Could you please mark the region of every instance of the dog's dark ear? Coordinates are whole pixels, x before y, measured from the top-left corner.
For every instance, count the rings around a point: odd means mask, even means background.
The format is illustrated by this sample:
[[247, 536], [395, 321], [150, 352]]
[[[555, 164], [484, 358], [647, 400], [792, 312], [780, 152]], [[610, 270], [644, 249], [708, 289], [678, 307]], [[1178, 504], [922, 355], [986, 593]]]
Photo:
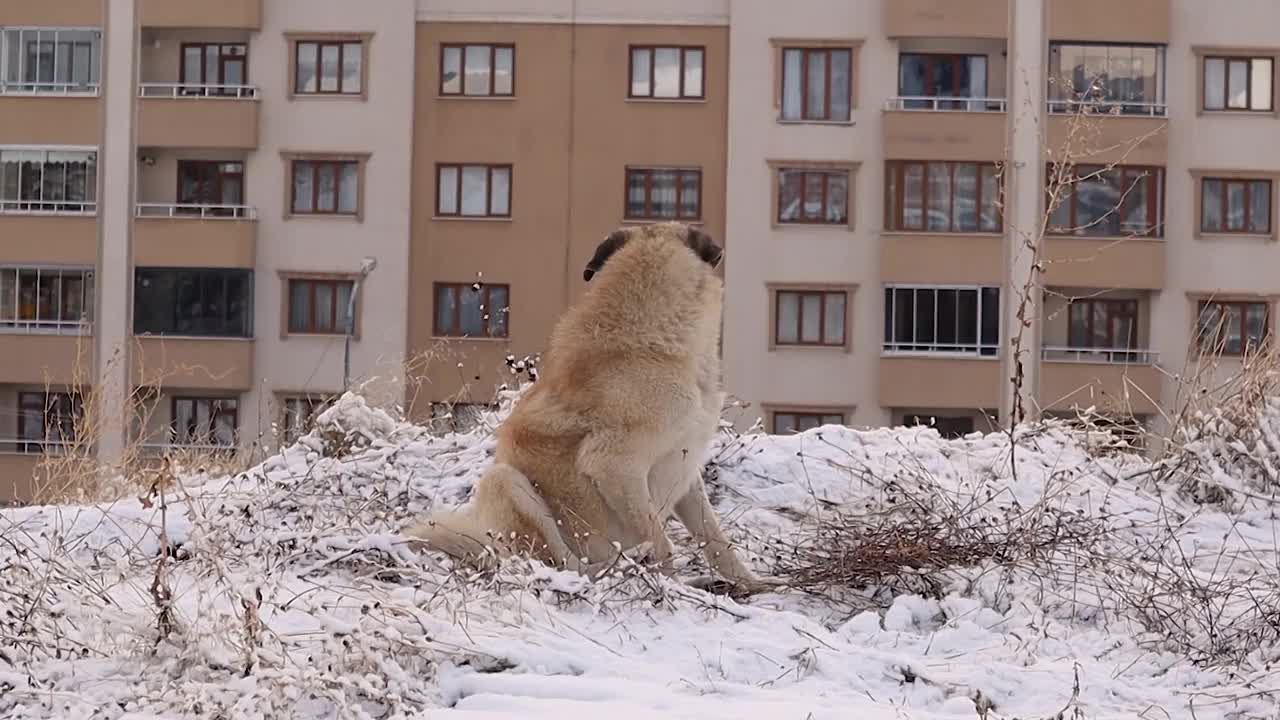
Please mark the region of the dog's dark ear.
[[710, 235], [697, 228], [691, 227], [687, 231], [686, 245], [697, 254], [700, 259], [707, 263], [713, 268], [717, 267], [723, 257], [723, 250], [714, 241]]
[[584, 270], [583, 276], [584, 280], [589, 282], [595, 274], [600, 271], [611, 256], [624, 246], [628, 239], [628, 233], [624, 230], [617, 230], [605, 237], [597, 247], [594, 254]]

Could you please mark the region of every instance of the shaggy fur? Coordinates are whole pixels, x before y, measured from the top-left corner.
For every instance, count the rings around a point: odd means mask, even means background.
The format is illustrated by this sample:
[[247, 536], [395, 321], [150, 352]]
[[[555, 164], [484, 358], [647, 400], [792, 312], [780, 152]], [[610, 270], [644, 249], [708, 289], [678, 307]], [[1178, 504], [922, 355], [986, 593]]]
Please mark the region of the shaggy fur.
[[618, 230], [601, 242], [583, 275], [591, 283], [583, 297], [561, 317], [550, 339], [537, 382], [520, 398], [498, 431], [495, 461], [478, 482], [473, 498], [463, 509], [439, 511], [405, 533], [457, 558], [477, 558], [490, 546], [498, 554], [523, 551], [549, 563], [588, 572], [615, 561], [619, 550], [649, 551], [665, 572], [671, 573], [672, 546], [664, 527], [668, 517], [677, 516], [702, 548], [710, 566], [740, 591], [755, 592], [775, 583], [752, 574], [730, 545], [706, 496], [701, 471], [717, 428], [725, 394], [720, 387], [719, 335], [723, 284], [714, 272], [722, 253], [707, 234], [677, 223], [662, 223]]

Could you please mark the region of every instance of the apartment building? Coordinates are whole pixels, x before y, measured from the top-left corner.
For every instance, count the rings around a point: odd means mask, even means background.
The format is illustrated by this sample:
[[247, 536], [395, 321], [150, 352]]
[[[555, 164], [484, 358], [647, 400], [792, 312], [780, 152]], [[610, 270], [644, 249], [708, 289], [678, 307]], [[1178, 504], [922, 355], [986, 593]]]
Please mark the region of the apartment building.
[[[888, 0], [853, 2], [791, 3], [784, 14], [765, 4], [733, 3], [731, 21], [727, 284], [724, 347], [726, 384], [748, 406], [736, 419], [743, 427], [763, 418], [767, 431], [782, 432], [828, 423], [871, 425], [930, 422], [946, 433], [962, 433], [1008, 417], [1017, 402], [1031, 415], [1094, 407], [1121, 422], [1152, 422], [1173, 405], [1210, 354], [1218, 376], [1238, 370], [1239, 356], [1271, 334], [1279, 255], [1272, 215], [1280, 156], [1264, 138], [1278, 130], [1273, 68], [1278, 49], [1266, 34], [1280, 12], [1247, 2], [1052, 0]], [[1033, 260], [1028, 240], [1042, 238], [1040, 268], [1026, 312], [1018, 313]], [[1069, 160], [1077, 181], [1064, 184], [1048, 162]], [[1009, 345], [1025, 318], [1021, 355]]]

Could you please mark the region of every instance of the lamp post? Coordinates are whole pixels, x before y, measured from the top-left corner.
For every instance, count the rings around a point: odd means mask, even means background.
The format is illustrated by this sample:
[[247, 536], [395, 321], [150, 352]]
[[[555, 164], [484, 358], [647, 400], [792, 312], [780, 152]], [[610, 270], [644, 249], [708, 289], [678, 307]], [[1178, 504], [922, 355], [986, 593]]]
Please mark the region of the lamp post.
[[355, 279], [348, 300], [346, 312], [346, 329], [344, 343], [343, 392], [348, 392], [350, 379], [350, 348], [354, 325], [354, 312], [355, 300], [363, 280], [373, 271], [377, 264], [376, 258], [370, 257], [364, 257], [361, 262], [359, 273]]

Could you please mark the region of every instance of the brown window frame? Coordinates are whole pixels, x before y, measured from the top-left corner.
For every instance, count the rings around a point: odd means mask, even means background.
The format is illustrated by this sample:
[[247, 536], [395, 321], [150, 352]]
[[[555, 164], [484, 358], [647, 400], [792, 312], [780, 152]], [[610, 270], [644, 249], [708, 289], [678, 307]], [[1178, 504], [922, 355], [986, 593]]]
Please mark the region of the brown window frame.
[[[775, 222], [780, 225], [848, 225], [850, 216], [850, 187], [852, 183], [852, 172], [847, 169], [823, 169], [798, 166], [778, 166], [776, 170], [776, 205]], [[786, 173], [799, 173], [801, 186], [800, 198], [801, 208], [800, 218], [795, 219], [787, 219], [783, 217], [783, 190], [785, 186], [785, 177]], [[828, 220], [831, 175], [840, 175], [845, 177], [845, 190], [844, 217], [836, 220]], [[819, 219], [809, 219], [805, 217], [804, 210], [809, 188], [808, 175], [823, 175], [820, 215]]]
[[[665, 101], [686, 100], [706, 100], [707, 58], [706, 46], [698, 45], [632, 44], [628, 49], [627, 98], [634, 99]], [[677, 50], [679, 54], [679, 90], [675, 96], [655, 96], [655, 86], [656, 52], [660, 50]], [[686, 72], [686, 55], [691, 51], [701, 53], [702, 59], [700, 91], [698, 94], [690, 94], [685, 92]], [[644, 95], [635, 94], [635, 59], [636, 51], [649, 50], [649, 67], [648, 94]]]
[[[517, 71], [516, 47], [514, 43], [456, 42], [440, 43], [438, 62], [438, 94], [442, 97], [480, 98], [491, 97], [507, 98], [516, 96]], [[466, 51], [467, 47], [487, 47], [489, 51], [489, 91], [482, 94], [466, 93]], [[511, 85], [510, 92], [496, 92], [496, 58], [498, 49], [509, 49], [511, 53]], [[446, 92], [445, 87], [445, 54], [448, 49], [460, 49], [460, 78], [458, 92]]]
[[[1263, 327], [1261, 337], [1256, 340], [1256, 344], [1264, 344], [1268, 342], [1272, 333], [1271, 329], [1272, 313], [1271, 302], [1264, 300], [1199, 300], [1196, 306], [1197, 310], [1194, 329], [1195, 343], [1201, 353], [1209, 353], [1225, 357], [1243, 357], [1248, 349], [1255, 347], [1254, 342], [1248, 335], [1248, 312], [1250, 307], [1261, 307], [1263, 314]], [[1219, 328], [1213, 329], [1211, 336], [1203, 324], [1208, 306], [1217, 306], [1219, 318], [1226, 318], [1228, 308], [1238, 308], [1240, 315], [1240, 329], [1241, 346], [1239, 351], [1227, 351], [1226, 346], [1226, 332], [1222, 333], [1221, 340], [1217, 336]], [[1205, 348], [1206, 340], [1211, 340], [1214, 348]], [[1220, 328], [1225, 332], [1225, 322]]]
[[[364, 94], [367, 81], [365, 67], [368, 61], [368, 44], [364, 38], [318, 38], [306, 37], [293, 40], [291, 78], [292, 94], [303, 96], [360, 96]], [[356, 90], [348, 90], [344, 88], [346, 53], [346, 45], [360, 45], [360, 88]], [[305, 90], [299, 82], [299, 74], [301, 65], [299, 61], [304, 45], [315, 45], [315, 90]], [[322, 60], [325, 47], [338, 47], [337, 90], [324, 90], [322, 74], [323, 70]]]
[[[1275, 81], [1276, 64], [1275, 57], [1235, 55], [1206, 55], [1201, 60], [1200, 66], [1201, 78], [1201, 111], [1211, 113], [1226, 112], [1275, 113]], [[1267, 108], [1255, 109], [1251, 106], [1254, 98], [1253, 77], [1253, 66], [1254, 62], [1265, 62], [1271, 65], [1271, 84], [1266, 93], [1268, 104]], [[1223, 62], [1223, 108], [1209, 108], [1208, 103], [1208, 64], [1210, 60], [1219, 60]], [[1246, 98], [1245, 107], [1230, 107], [1230, 68], [1233, 63], [1243, 62], [1247, 64], [1246, 79]]]
[[[244, 67], [242, 86], [250, 83], [249, 44], [242, 42], [182, 42], [179, 47], [179, 85], [181, 94], [210, 95], [223, 95], [253, 97], [256, 93], [250, 91], [246, 94], [235, 90], [226, 89], [220, 90], [209, 90], [202, 88], [195, 90], [193, 85], [186, 82], [186, 73], [187, 61], [186, 52], [188, 48], [201, 48], [200, 75], [201, 80], [198, 85], [205, 85], [207, 57], [205, 48], [218, 47], [217, 85], [228, 85], [225, 81], [225, 65], [228, 58], [242, 60]], [[224, 47], [237, 47], [242, 51], [242, 55], [228, 55], [223, 52]], [[195, 91], [190, 93], [187, 88], [191, 88]]]
[[[514, 187], [514, 173], [512, 164], [476, 163], [437, 163], [434, 208], [436, 217], [461, 218], [501, 218], [508, 219], [512, 217]], [[464, 168], [486, 168], [486, 202], [485, 213], [481, 215], [462, 214], [462, 185]], [[445, 169], [456, 169], [456, 185], [455, 196], [458, 208], [452, 212], [445, 212], [440, 203], [441, 196], [442, 174]], [[493, 176], [495, 170], [506, 170], [508, 179], [507, 188], [507, 211], [503, 213], [493, 213]]]
[[[1207, 176], [1200, 179], [1200, 192], [1199, 225], [1201, 234], [1268, 235], [1272, 234], [1274, 209], [1272, 203], [1274, 196], [1273, 182], [1270, 178], [1216, 177]], [[1256, 183], [1265, 183], [1268, 209], [1267, 227], [1262, 231], [1251, 230], [1252, 196], [1252, 186]], [[1228, 227], [1228, 210], [1229, 192], [1227, 188], [1231, 185], [1243, 185], [1245, 194], [1243, 227], [1237, 230]], [[1207, 182], [1217, 182], [1221, 184], [1219, 215], [1219, 228], [1213, 229], [1205, 227], [1204, 204], [1208, 194], [1204, 189]]]
[[[170, 429], [173, 439], [173, 444], [179, 446], [188, 445], [225, 447], [229, 449], [236, 447], [239, 442], [239, 398], [232, 396], [221, 396], [217, 397], [203, 396], [184, 396], [176, 395], [171, 397], [170, 408]], [[190, 402], [197, 406], [202, 403], [210, 403], [209, 416], [210, 424], [208, 442], [200, 442], [196, 439], [189, 438], [183, 442], [179, 442], [179, 434], [177, 426], [178, 416], [177, 408], [181, 402]], [[216, 435], [213, 431], [217, 423], [217, 419], [224, 415], [232, 416], [233, 440], [230, 445], [225, 445], [215, 442]], [[222, 405], [228, 402], [232, 403], [232, 407], [228, 409]]]
[[[432, 296], [433, 307], [432, 312], [433, 336], [438, 337], [463, 338], [471, 340], [484, 339], [508, 339], [510, 335], [510, 322], [511, 292], [509, 284], [496, 283], [434, 282]], [[466, 334], [461, 331], [461, 294], [468, 291], [484, 293], [481, 302], [482, 307], [487, 308], [487, 312], [482, 314], [481, 321], [484, 326], [481, 334], [477, 335]], [[453, 305], [454, 310], [451, 322], [452, 328], [447, 329], [440, 326], [438, 306], [441, 290], [449, 290], [457, 294]], [[494, 309], [490, 307], [490, 290], [494, 287], [502, 288], [506, 294], [506, 307]], [[502, 325], [502, 334], [494, 335], [490, 317], [493, 312], [506, 312], [506, 318]]]
[[[785, 99], [787, 94], [786, 71], [786, 59], [788, 51], [801, 53], [800, 92], [801, 104], [799, 118], [784, 118], [784, 122], [848, 122], [853, 118], [854, 100], [854, 86], [856, 71], [854, 63], [854, 47], [834, 47], [791, 45], [781, 47], [779, 57], [780, 66], [779, 70], [780, 110], [785, 111]], [[832, 95], [832, 56], [837, 53], [847, 54], [849, 58], [848, 85], [849, 117], [837, 118], [832, 117], [831, 105]], [[809, 79], [809, 57], [816, 54], [825, 54], [825, 86], [823, 100], [823, 113], [819, 116], [810, 116], [808, 99]]]
[[[779, 288], [773, 292], [773, 311], [774, 315], [773, 344], [779, 347], [845, 347], [849, 339], [848, 321], [850, 294], [847, 290], [831, 290], [783, 289]], [[838, 295], [844, 298], [844, 328], [839, 342], [834, 342], [829, 339], [826, 330], [826, 309], [829, 296]], [[780, 310], [781, 298], [785, 295], [794, 295], [797, 299], [797, 308], [796, 341], [784, 341], [780, 339], [780, 331], [783, 321]], [[804, 298], [810, 296], [818, 296], [820, 301], [818, 341], [804, 341]]]
[[[845, 427], [847, 420], [844, 411], [833, 411], [829, 412], [821, 411], [778, 409], [771, 412], [771, 434], [775, 435], [798, 434], [803, 431], [798, 429], [802, 418], [817, 421], [817, 426], [821, 427], [830, 424], [826, 420], [833, 417], [840, 418], [835, 424]], [[784, 433], [779, 427], [779, 421], [780, 417], [790, 417], [794, 420], [795, 426], [791, 433]]]
[[[29, 453], [37, 453], [45, 451], [50, 443], [56, 448], [63, 443], [75, 442], [79, 423], [83, 420], [84, 412], [83, 397], [78, 393], [62, 391], [46, 392], [19, 391], [18, 396], [18, 452]], [[27, 438], [28, 413], [38, 414], [40, 421], [40, 440], [31, 440]], [[52, 426], [62, 427], [64, 421], [70, 421], [69, 436], [64, 439], [50, 439], [50, 430]], [[69, 416], [55, 410], [70, 410]]]
[[[202, 174], [214, 182], [218, 201], [215, 205], [232, 205], [243, 206], [246, 195], [244, 162], [239, 160], [207, 160], [181, 159], [177, 162], [176, 180], [177, 184], [175, 197], [179, 204], [199, 205], [202, 203], [183, 203], [183, 180], [193, 171], [198, 175]], [[240, 202], [234, 203], [226, 202], [224, 183], [227, 178], [237, 178], [240, 186]], [[239, 212], [233, 208], [218, 208], [206, 210], [208, 214], [219, 216], [239, 216]], [[178, 208], [177, 213], [201, 214], [201, 208]], [[226, 165], [239, 165], [239, 172], [234, 172], [223, 170]]]
[[[289, 395], [282, 398], [281, 406], [283, 411], [283, 416], [281, 424], [283, 438], [285, 442], [292, 443], [315, 427], [314, 423], [317, 416], [331, 405], [334, 399], [329, 396]], [[290, 410], [293, 404], [304, 404], [307, 408], [306, 417], [303, 421], [302, 427], [295, 427], [293, 423], [296, 414]]]
[[[342, 279], [323, 279], [300, 277], [287, 278], [287, 294], [286, 325], [288, 334], [344, 335], [346, 331], [345, 324], [340, 322], [347, 308], [339, 306], [339, 290], [341, 286], [351, 287], [351, 293], [355, 292], [354, 281]], [[333, 324], [332, 328], [323, 328], [316, 324], [316, 303], [317, 287], [321, 285], [330, 286]], [[307, 321], [301, 328], [293, 325], [294, 318], [293, 305], [295, 284], [304, 284], [309, 286], [308, 295]], [[357, 297], [352, 319], [353, 327], [355, 314], [359, 312], [359, 298]]]
[[[921, 58], [925, 59], [926, 77], [925, 82], [926, 90], [933, 91], [931, 79], [936, 67], [942, 65], [944, 60], [949, 62], [952, 66], [954, 82], [951, 91], [956, 93], [963, 89], [960, 83], [961, 73], [959, 72], [961, 65], [966, 64], [969, 59], [979, 57], [984, 58], [984, 86], [989, 88], [990, 74], [990, 57], [984, 53], [909, 52], [899, 52], [897, 68], [898, 73], [897, 94], [903, 96], [902, 77], [902, 65], [905, 58]], [[921, 97], [953, 98], [959, 100], [969, 99], [976, 96], [955, 94], [947, 95], [938, 95], [927, 92]], [[966, 107], [967, 103], [957, 103], [956, 107]]]
[[[1004, 182], [999, 163], [982, 161], [890, 160], [886, 162], [885, 185], [885, 229], [892, 232], [962, 234], [999, 234], [1004, 232], [1002, 210]], [[977, 172], [975, 202], [977, 226], [973, 229], [958, 229], [955, 208], [955, 200], [958, 184], [956, 180], [957, 169], [961, 166], [974, 166]], [[944, 230], [929, 229], [930, 194], [929, 189], [930, 165], [942, 165], [948, 168], [950, 194], [947, 207], [948, 229]], [[906, 178], [907, 167], [921, 167], [921, 223], [919, 227], [909, 227], [905, 222]], [[984, 177], [987, 169], [991, 170], [996, 181], [996, 197], [992, 206], [996, 220], [995, 229], [983, 229]]]
[[[1135, 299], [1088, 298], [1072, 299], [1068, 305], [1068, 346], [1072, 349], [1132, 350], [1137, 348], [1139, 316], [1139, 302]], [[1096, 311], [1096, 307], [1103, 307], [1108, 341], [1108, 346], [1098, 346], [1094, 344]], [[1132, 335], [1124, 345], [1116, 343], [1118, 323], [1127, 317], [1131, 322]], [[1078, 336], [1073, 316], [1076, 307], [1083, 307], [1086, 320], [1083, 339]]]
[[[681, 221], [700, 222], [702, 218], [704, 176], [701, 168], [677, 167], [625, 167], [623, 190], [623, 209], [624, 221], [667, 221], [672, 220]], [[653, 174], [659, 172], [671, 172], [676, 174], [675, 203], [675, 214], [670, 216], [654, 214], [652, 200]], [[697, 177], [697, 208], [695, 213], [691, 215], [682, 214], [682, 193], [685, 173], [695, 173]], [[633, 175], [643, 175], [645, 179], [644, 215], [630, 215], [629, 189]]]
[[[361, 194], [362, 174], [361, 162], [357, 160], [297, 157], [290, 159], [290, 172], [289, 176], [290, 198], [288, 213], [294, 216], [327, 216], [356, 217], [361, 214], [362, 198]], [[334, 201], [333, 210], [319, 210], [319, 184], [317, 180], [321, 166], [333, 167], [334, 177], [333, 195]], [[342, 167], [348, 165], [355, 167], [356, 199], [356, 209], [349, 211], [340, 211], [342, 190]], [[312, 201], [310, 210], [298, 210], [297, 205], [297, 180], [300, 163], [311, 167], [311, 183]]]
[[[1165, 191], [1166, 177], [1165, 168], [1151, 165], [1090, 165], [1080, 164], [1073, 167], [1075, 178], [1067, 186], [1070, 195], [1063, 202], [1070, 202], [1069, 221], [1067, 228], [1063, 230], [1055, 229], [1051, 218], [1045, 229], [1046, 234], [1081, 237], [1131, 237], [1164, 238]], [[1109, 213], [1115, 215], [1122, 224], [1125, 214], [1123, 204], [1128, 192], [1126, 180], [1132, 175], [1140, 179], [1145, 177], [1147, 184], [1147, 231], [1142, 233], [1128, 232], [1122, 226], [1118, 228], [1119, 235], [1075, 231], [1079, 227], [1078, 214], [1079, 207], [1078, 196], [1079, 178], [1091, 176], [1099, 171], [1120, 172], [1122, 204], [1120, 208], [1112, 208]], [[1051, 162], [1046, 167], [1046, 181], [1053, 176], [1054, 170]], [[1045, 193], [1046, 203], [1050, 202], [1047, 187]]]

